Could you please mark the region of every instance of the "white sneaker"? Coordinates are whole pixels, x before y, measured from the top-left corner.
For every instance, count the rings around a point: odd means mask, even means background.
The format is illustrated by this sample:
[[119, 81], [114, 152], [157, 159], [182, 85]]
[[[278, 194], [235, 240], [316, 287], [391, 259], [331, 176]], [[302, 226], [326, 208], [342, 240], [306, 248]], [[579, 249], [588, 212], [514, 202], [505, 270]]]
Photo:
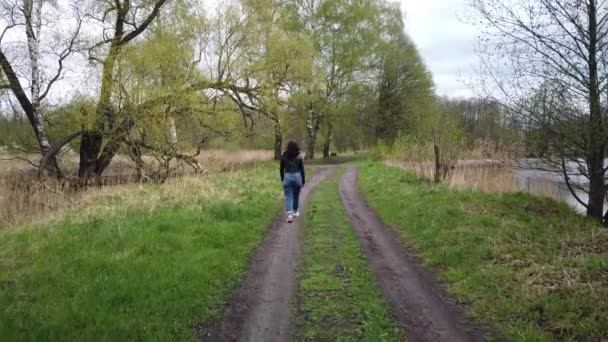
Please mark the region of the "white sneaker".
[[293, 211], [288, 211], [287, 214], [287, 223], [289, 223], [293, 222], [294, 214], [293, 216]]
[[296, 218], [300, 216], [300, 212], [299, 211], [295, 211], [295, 213], [293, 214]]

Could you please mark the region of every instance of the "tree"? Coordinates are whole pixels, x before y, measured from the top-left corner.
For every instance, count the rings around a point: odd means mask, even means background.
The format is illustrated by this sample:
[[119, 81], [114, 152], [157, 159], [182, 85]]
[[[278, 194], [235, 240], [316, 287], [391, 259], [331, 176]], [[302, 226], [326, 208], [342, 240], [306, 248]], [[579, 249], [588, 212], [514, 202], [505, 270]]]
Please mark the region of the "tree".
[[[56, 82], [61, 79], [65, 71], [65, 63], [68, 59], [77, 49], [79, 33], [82, 26], [83, 18], [76, 6], [70, 9], [62, 8], [58, 4], [51, 8], [52, 4], [44, 0], [3, 0], [0, 4], [0, 15], [4, 18], [0, 22], [3, 26], [0, 36], [0, 70], [1, 88], [10, 90], [19, 103], [29, 122], [36, 138], [40, 153], [43, 157], [40, 166], [41, 170], [59, 178], [63, 176], [53, 150], [42, 112], [42, 103], [47, 98]], [[15, 40], [7, 42], [9, 34], [16, 29], [23, 30], [25, 38], [29, 63], [25, 68], [29, 78], [21, 77], [16, 65], [20, 63], [16, 60], [19, 56], [9, 54], [17, 49], [7, 47], [17, 44]], [[45, 32], [51, 25], [50, 21], [53, 15], [62, 11], [73, 12], [76, 19], [73, 31], [67, 37], [63, 37], [54, 32]], [[50, 59], [54, 61], [55, 66], [43, 69], [43, 59]], [[44, 45], [46, 52], [42, 51]]]
[[461, 151], [464, 150], [465, 140], [464, 133], [462, 129], [460, 113], [454, 111], [443, 102], [436, 105], [435, 110], [431, 112], [425, 117], [421, 133], [430, 137], [432, 143], [434, 159], [434, 181], [437, 183], [445, 179], [455, 167], [460, 155]]
[[181, 152], [185, 150], [200, 149], [200, 144], [205, 138], [201, 136], [194, 139], [181, 133], [182, 127], [197, 128], [200, 135], [208, 112], [209, 100], [204, 94], [193, 91], [184, 91], [185, 85], [184, 80], [193, 80], [201, 77], [196, 67], [196, 59], [193, 39], [188, 27], [182, 27], [173, 21], [170, 30], [161, 23], [151, 29], [151, 36], [146, 40], [126, 47], [117, 62], [117, 72], [115, 77], [116, 91], [115, 116], [121, 120], [131, 120], [134, 124], [130, 133], [124, 137], [122, 143], [131, 158], [135, 163], [138, 178], [148, 177], [144, 174], [144, 153], [154, 156], [160, 169], [154, 171], [156, 177], [149, 177], [161, 181], [168, 178], [173, 170], [171, 166], [173, 161], [184, 162], [193, 168], [195, 172], [202, 172], [201, 168], [194, 156]]
[[217, 67], [211, 77], [216, 79], [219, 84], [240, 84], [239, 89], [224, 86], [222, 93], [233, 101], [241, 112], [253, 122], [254, 114], [273, 122], [274, 153], [277, 160], [282, 154], [283, 132], [282, 121], [286, 113], [290, 96], [294, 87], [308, 78], [311, 71], [311, 50], [309, 41], [298, 33], [284, 30], [284, 7], [281, 2], [269, 1], [244, 1], [227, 4], [220, 12], [213, 24], [215, 28], [211, 38], [213, 47], [217, 56]]
[[283, 131], [281, 122], [286, 112], [291, 89], [295, 85], [306, 81], [311, 73], [312, 51], [309, 41], [299, 33], [286, 30], [284, 22], [286, 9], [283, 2], [269, 0], [265, 1], [245, 1], [252, 13], [250, 20], [249, 31], [261, 38], [258, 44], [260, 50], [259, 59], [254, 62], [253, 67], [259, 71], [255, 76], [259, 82], [261, 91], [260, 98], [262, 99], [258, 111], [274, 123], [274, 151], [275, 159], [280, 159], [282, 153]]
[[[379, 23], [379, 15], [382, 2], [370, 0], [361, 1], [341, 0], [336, 1], [324, 0], [320, 1], [310, 0], [294, 0], [296, 28], [305, 32], [313, 44], [316, 51], [314, 64], [317, 71], [311, 78], [308, 94], [311, 98], [306, 125], [307, 131], [307, 157], [314, 158], [318, 131], [324, 123], [326, 131], [323, 153], [325, 157], [329, 156], [329, 150], [334, 136], [333, 105], [338, 105], [347, 91], [348, 86], [360, 82], [366, 82], [365, 75], [372, 68], [374, 52], [380, 38]], [[319, 100], [315, 101], [312, 96], [321, 96]], [[320, 107], [314, 104], [324, 104]]]
[[80, 147], [79, 177], [84, 184], [93, 175], [99, 177], [110, 163], [120, 147], [121, 140], [128, 135], [134, 124], [132, 120], [126, 119], [121, 122], [116, 122], [115, 110], [112, 105], [112, 96], [114, 91], [115, 71], [116, 64], [121, 52], [129, 43], [142, 34], [159, 15], [161, 9], [168, 0], [142, 0], [138, 1], [122, 0], [116, 0], [112, 2], [106, 0], [100, 4], [96, 1], [90, 6], [101, 14], [101, 18], [91, 14], [89, 17], [105, 29], [103, 38], [89, 49], [89, 59], [101, 64], [101, 83], [96, 108], [96, 117], [93, 125], [85, 129], [82, 135]]
[[[546, 163], [560, 169], [572, 193], [587, 209], [587, 215], [608, 224], [608, 217], [603, 215], [607, 189], [605, 159], [608, 140], [606, 104], [608, 89], [608, 3], [596, 0], [472, 0], [471, 5], [477, 12], [485, 29], [482, 51], [486, 51], [485, 58], [485, 70], [494, 82], [485, 85], [490, 91], [500, 94], [499, 100], [522, 120], [535, 129], [542, 128], [551, 152], [543, 158]], [[582, 201], [576, 190], [582, 190], [588, 193], [588, 201]], [[548, 117], [550, 125], [544, 124]]]
[[378, 103], [378, 115], [376, 129], [376, 137], [390, 143], [400, 134], [415, 134], [424, 116], [433, 111], [435, 101], [433, 80], [425, 66], [414, 44], [405, 33], [402, 15], [398, 8], [388, 8], [386, 15], [386, 24], [387, 37], [381, 50]]

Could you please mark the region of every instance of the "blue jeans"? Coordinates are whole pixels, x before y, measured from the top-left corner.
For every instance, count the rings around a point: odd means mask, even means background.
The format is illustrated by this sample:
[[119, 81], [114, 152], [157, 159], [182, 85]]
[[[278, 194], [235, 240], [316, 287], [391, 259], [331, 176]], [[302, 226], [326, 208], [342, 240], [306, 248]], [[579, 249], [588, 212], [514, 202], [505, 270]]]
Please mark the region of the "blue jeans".
[[284, 177], [283, 186], [285, 194], [286, 208], [287, 212], [294, 212], [299, 210], [299, 199], [300, 193], [302, 186], [302, 178], [300, 173], [286, 173]]

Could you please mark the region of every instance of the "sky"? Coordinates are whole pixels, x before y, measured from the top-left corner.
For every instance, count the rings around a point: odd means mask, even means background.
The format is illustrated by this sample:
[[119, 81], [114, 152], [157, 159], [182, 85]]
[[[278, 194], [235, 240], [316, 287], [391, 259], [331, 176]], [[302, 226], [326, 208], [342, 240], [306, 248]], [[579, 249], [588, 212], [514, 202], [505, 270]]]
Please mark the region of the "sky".
[[[405, 17], [406, 31], [416, 44], [426, 64], [431, 71], [437, 88], [437, 92], [439, 96], [460, 97], [473, 96], [473, 91], [465, 84], [474, 80], [475, 74], [474, 69], [480, 66], [476, 56], [475, 49], [478, 33], [475, 27], [465, 23], [461, 19], [467, 11], [467, 0], [399, 0]], [[68, 73], [56, 88], [76, 88], [82, 90], [87, 89], [89, 77], [81, 77], [83, 72], [88, 74], [88, 71]], [[54, 91], [52, 95], [56, 98], [69, 95], [70, 91], [62, 91], [58, 93]], [[208, 5], [215, 4], [219, 0], [202, 0]]]
[[471, 82], [475, 76], [474, 70], [480, 66], [475, 50], [479, 30], [472, 25], [464, 23], [461, 19], [466, 17], [467, 9], [467, 0], [400, 0], [402, 9], [405, 15], [406, 31], [416, 44], [426, 64], [432, 72], [436, 85], [438, 95], [442, 96], [446, 95], [450, 97], [462, 97], [473, 96], [473, 92], [466, 84]]

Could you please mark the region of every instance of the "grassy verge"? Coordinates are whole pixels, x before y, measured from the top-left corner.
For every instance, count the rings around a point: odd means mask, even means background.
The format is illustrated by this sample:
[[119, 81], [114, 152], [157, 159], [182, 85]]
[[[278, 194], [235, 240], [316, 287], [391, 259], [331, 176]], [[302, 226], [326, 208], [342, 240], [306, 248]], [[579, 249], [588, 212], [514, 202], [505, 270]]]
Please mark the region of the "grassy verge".
[[370, 162], [362, 168], [359, 182], [364, 195], [386, 223], [395, 227], [419, 253], [426, 265], [439, 269], [451, 294], [468, 302], [473, 315], [488, 326], [490, 330], [514, 340], [600, 340], [608, 337], [608, 231], [577, 215], [564, 204], [522, 193], [496, 194], [471, 191], [455, 191], [443, 185], [434, 185], [417, 179], [401, 170]]
[[334, 177], [321, 185], [312, 196], [306, 219], [303, 247], [304, 260], [299, 273], [301, 282], [298, 298], [298, 314], [297, 323], [300, 340], [329, 341], [386, 341], [399, 340], [399, 331], [391, 320], [387, 305], [376, 285], [376, 281], [360, 248], [340, 200], [337, 179]]
[[279, 209], [281, 189], [275, 165], [252, 166], [236, 172], [179, 179], [161, 186], [130, 186], [107, 189], [95, 195], [88, 205], [43, 224], [9, 228], [0, 232], [0, 335], [5, 341], [27, 340], [44, 341], [99, 340], [122, 341], [149, 340], [193, 340], [195, 323], [217, 316], [230, 292], [245, 269], [249, 254], [262, 238], [268, 225]]

